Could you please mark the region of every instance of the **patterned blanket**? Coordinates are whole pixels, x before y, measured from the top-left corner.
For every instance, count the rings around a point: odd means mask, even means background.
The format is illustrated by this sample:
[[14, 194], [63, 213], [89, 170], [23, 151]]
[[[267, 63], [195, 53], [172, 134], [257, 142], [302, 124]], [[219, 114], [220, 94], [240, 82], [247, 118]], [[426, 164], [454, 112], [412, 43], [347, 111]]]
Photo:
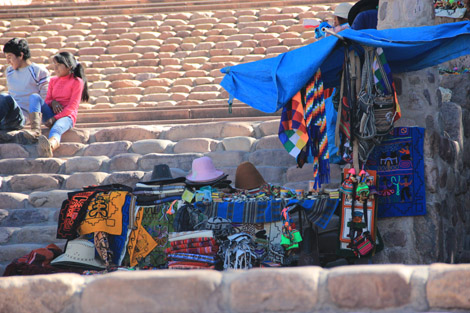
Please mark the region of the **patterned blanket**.
[[424, 133], [424, 129], [416, 127], [396, 127], [391, 135], [386, 136], [381, 144], [376, 147], [371, 154], [367, 162], [367, 169], [377, 170], [377, 190], [379, 194], [378, 201], [378, 217], [388, 217], [407, 216], [426, 215], [426, 209], [423, 147]]

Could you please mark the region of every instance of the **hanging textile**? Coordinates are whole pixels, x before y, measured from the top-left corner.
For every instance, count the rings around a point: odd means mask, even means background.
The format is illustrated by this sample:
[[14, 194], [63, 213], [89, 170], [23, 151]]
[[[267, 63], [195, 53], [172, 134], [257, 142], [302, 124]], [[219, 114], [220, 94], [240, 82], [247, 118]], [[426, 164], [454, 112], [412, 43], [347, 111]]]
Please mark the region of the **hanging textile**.
[[307, 147], [308, 153], [307, 158], [307, 162], [313, 162], [313, 167], [314, 171], [313, 175], [314, 181], [314, 188], [320, 188], [322, 183], [329, 183], [329, 164], [328, 141], [326, 123], [326, 114], [324, 97], [323, 82], [321, 78], [321, 72], [319, 68], [308, 85], [307, 83], [305, 96], [306, 112], [305, 118], [309, 136], [309, 141]]
[[308, 139], [307, 130], [304, 117], [304, 113], [300, 90], [284, 108], [282, 112], [278, 136], [281, 142], [290, 155], [296, 158], [304, 147], [306, 146]]

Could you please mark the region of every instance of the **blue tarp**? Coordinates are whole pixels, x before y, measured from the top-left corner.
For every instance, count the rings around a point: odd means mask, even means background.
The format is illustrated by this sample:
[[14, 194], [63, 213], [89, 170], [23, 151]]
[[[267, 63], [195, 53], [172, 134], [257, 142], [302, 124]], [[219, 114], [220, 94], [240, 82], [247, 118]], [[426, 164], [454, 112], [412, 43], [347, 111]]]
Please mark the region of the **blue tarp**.
[[[226, 74], [220, 84], [234, 97], [258, 110], [268, 113], [273, 113], [282, 107], [304, 86], [320, 66], [325, 89], [339, 85], [340, 74], [344, 57], [344, 46], [339, 39], [333, 36], [329, 36], [311, 44], [282, 54], [276, 57], [224, 68], [220, 71]], [[351, 43], [351, 47], [361, 51], [360, 45], [384, 48], [385, 55], [393, 73], [413, 71], [436, 65], [449, 60], [463, 55], [470, 54], [470, 21], [452, 23], [430, 26], [377, 30], [372, 29], [355, 31], [350, 29], [345, 30], [339, 33]]]

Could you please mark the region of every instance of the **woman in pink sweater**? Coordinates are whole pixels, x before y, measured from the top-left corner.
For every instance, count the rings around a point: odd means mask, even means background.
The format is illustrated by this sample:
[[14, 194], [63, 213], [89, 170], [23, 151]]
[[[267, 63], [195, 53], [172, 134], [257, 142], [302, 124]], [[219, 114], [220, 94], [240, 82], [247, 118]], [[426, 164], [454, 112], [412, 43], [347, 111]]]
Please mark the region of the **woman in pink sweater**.
[[42, 157], [51, 157], [55, 149], [60, 145], [60, 141], [62, 134], [73, 127], [76, 122], [79, 105], [81, 101], [88, 101], [89, 97], [88, 92], [87, 80], [84, 73], [84, 69], [82, 65], [76, 61], [75, 57], [70, 52], [60, 52], [52, 57], [55, 75], [50, 80], [47, 95], [45, 101], [33, 94], [30, 99], [30, 112], [37, 112], [42, 113], [42, 121], [51, 129], [48, 138], [43, 135], [39, 136], [38, 141], [38, 154]]

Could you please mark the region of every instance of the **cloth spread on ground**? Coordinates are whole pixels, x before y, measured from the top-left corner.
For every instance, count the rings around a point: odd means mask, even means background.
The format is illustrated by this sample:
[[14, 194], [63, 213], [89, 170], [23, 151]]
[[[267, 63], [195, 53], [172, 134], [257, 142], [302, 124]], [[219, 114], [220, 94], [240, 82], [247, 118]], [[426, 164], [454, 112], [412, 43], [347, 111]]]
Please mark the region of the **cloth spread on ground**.
[[249, 224], [278, 222], [282, 220], [281, 213], [285, 207], [293, 205], [297, 203], [305, 209], [307, 215], [312, 215], [312, 222], [323, 228], [327, 225], [338, 203], [338, 199], [329, 199], [325, 201], [321, 201], [315, 206], [318, 199], [313, 199], [299, 200], [295, 199], [287, 200], [260, 201], [236, 202], [214, 202], [208, 203], [198, 202], [194, 203], [194, 207], [209, 217], [220, 217], [228, 219], [235, 223], [245, 223]]
[[122, 229], [122, 210], [128, 193], [123, 191], [111, 191], [109, 192], [100, 192], [95, 195], [89, 204], [87, 212], [85, 217], [78, 229], [78, 232], [83, 235], [95, 232], [102, 231], [115, 235], [121, 235]]
[[46, 274], [68, 272], [81, 273], [82, 270], [70, 268], [60, 268], [50, 265], [50, 262], [55, 258], [62, 254], [62, 250], [54, 244], [50, 244], [46, 247], [33, 250], [25, 256], [13, 260], [5, 269], [3, 276], [27, 275]]
[[391, 135], [384, 138], [381, 144], [376, 147], [371, 154], [366, 165], [370, 169], [376, 170], [378, 175], [377, 190], [380, 196], [378, 199], [378, 217], [414, 216], [426, 214], [423, 143], [424, 139], [424, 129], [417, 127], [396, 127]]

